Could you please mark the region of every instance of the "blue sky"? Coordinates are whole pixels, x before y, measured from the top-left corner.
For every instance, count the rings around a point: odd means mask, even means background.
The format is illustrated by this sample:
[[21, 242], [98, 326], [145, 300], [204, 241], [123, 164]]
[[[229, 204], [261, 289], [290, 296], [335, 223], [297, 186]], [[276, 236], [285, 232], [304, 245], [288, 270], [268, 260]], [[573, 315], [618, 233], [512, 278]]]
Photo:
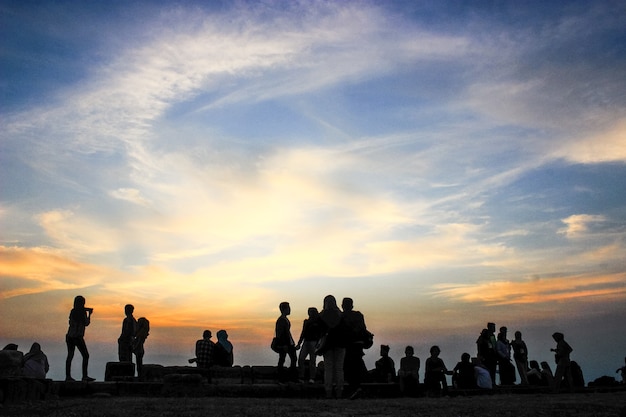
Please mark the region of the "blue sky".
[[[2, 331], [2, 340], [44, 341], [61, 359], [66, 319], [74, 295], [82, 293], [97, 312], [87, 338], [100, 361], [113, 360], [124, 304], [130, 302], [153, 323], [147, 360], [181, 363], [204, 328], [227, 328], [239, 350], [239, 364], [270, 364], [276, 359], [266, 349], [281, 300], [291, 301], [295, 334], [309, 306], [320, 306], [324, 295], [352, 296], [380, 342], [390, 344], [397, 360], [408, 343], [424, 358], [430, 344], [441, 344], [443, 358], [452, 366], [464, 351], [475, 353], [474, 341], [488, 320], [528, 334], [540, 360], [549, 359], [550, 334], [561, 330], [579, 353], [579, 363], [594, 377], [610, 372], [623, 360], [626, 284], [626, 86], [626, 11], [620, 2], [270, 2], [6, 2], [1, 2], [0, 85], [0, 255], [2, 259], [0, 311], [11, 324]], [[590, 335], [607, 341], [605, 358], [594, 357]]]

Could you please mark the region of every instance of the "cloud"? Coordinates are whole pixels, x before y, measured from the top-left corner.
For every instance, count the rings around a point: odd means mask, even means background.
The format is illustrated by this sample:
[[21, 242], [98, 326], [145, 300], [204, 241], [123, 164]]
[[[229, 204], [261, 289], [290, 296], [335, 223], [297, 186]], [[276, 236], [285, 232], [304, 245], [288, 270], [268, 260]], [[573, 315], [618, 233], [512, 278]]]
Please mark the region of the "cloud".
[[579, 214], [581, 215], [572, 215], [562, 220], [566, 227], [558, 231], [571, 239], [581, 237], [586, 235], [590, 228], [590, 225], [597, 223], [605, 222], [606, 220], [605, 216], [598, 215]]
[[82, 288], [102, 282], [109, 276], [110, 270], [104, 267], [76, 261], [63, 255], [62, 251], [49, 248], [25, 248], [0, 246], [0, 275], [5, 285], [0, 293], [0, 298], [5, 299], [30, 294], [43, 293], [47, 291]]
[[590, 133], [578, 139], [563, 144], [561, 148], [555, 150], [553, 154], [555, 158], [562, 158], [575, 163], [593, 164], [597, 163], [616, 162], [626, 162], [626, 118], [621, 118], [612, 123], [608, 124], [607, 127], [598, 132]]
[[566, 276], [518, 281], [487, 281], [469, 284], [441, 284], [435, 285], [434, 295], [456, 301], [468, 303], [476, 303], [489, 306], [508, 305], [531, 305], [538, 306], [543, 304], [578, 300], [582, 301], [587, 300], [592, 303], [609, 302], [619, 302], [626, 299], [626, 289], [624, 285], [626, 274], [622, 273], [599, 275], [582, 275]]

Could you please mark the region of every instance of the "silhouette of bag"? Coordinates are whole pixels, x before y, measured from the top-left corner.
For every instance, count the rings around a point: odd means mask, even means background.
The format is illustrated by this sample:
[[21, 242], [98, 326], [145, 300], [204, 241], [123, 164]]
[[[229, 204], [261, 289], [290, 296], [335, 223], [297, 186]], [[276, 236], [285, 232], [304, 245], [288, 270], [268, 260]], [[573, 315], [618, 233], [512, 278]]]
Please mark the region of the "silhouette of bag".
[[323, 335], [322, 335], [315, 347], [315, 354], [318, 356], [322, 356], [328, 349], [328, 335], [327, 333]]
[[275, 336], [272, 340], [271, 344], [271, 348], [274, 352], [279, 353], [285, 352], [287, 350], [285, 346], [279, 346], [276, 338]]
[[365, 329], [362, 332], [362, 336], [361, 341], [364, 349], [368, 349], [372, 347], [374, 342], [373, 340], [374, 338], [374, 334]]

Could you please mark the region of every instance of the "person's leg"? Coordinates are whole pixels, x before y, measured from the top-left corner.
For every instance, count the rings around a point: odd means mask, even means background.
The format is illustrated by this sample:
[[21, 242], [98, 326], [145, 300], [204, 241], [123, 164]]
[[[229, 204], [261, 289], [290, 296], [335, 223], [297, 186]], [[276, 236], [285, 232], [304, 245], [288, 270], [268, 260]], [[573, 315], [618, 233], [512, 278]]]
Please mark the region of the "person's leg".
[[306, 342], [305, 345], [307, 345], [307, 351], [306, 353], [309, 358], [309, 380], [311, 381], [315, 381], [317, 367], [316, 369], [316, 357], [315, 350], [316, 342]]
[[84, 338], [76, 338], [76, 346], [81, 354], [82, 356], [82, 370], [83, 380], [87, 380], [90, 379], [88, 375], [88, 371], [89, 355], [88, 350], [85, 343]]
[[343, 393], [344, 381], [344, 366], [345, 352], [345, 348], [337, 348], [335, 355], [335, 376], [334, 378], [336, 383], [335, 390], [335, 394], [338, 399], [342, 398]]
[[334, 362], [334, 353], [335, 349], [329, 349], [323, 354], [324, 360], [324, 385], [327, 398], [332, 398], [333, 392], [333, 381], [335, 372], [335, 368], [336, 364]]
[[306, 357], [308, 353], [307, 350], [307, 342], [304, 342], [301, 347], [301, 349], [298, 356], [298, 371], [299, 379], [304, 380], [305, 378], [305, 371]]
[[66, 344], [68, 352], [66, 360], [66, 380], [72, 380], [71, 373], [71, 365], [74, 355], [76, 346], [73, 339], [67, 336], [66, 337]]

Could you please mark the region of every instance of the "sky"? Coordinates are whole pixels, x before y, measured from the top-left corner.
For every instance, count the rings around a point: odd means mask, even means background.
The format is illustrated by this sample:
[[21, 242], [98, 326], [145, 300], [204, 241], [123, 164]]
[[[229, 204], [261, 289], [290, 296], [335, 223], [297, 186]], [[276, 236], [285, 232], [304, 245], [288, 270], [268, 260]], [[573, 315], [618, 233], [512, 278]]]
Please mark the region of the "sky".
[[[127, 302], [152, 323], [144, 362], [186, 366], [204, 329], [226, 329], [235, 348], [236, 365], [272, 365], [278, 358], [269, 348], [280, 301], [291, 302], [292, 332], [297, 339], [309, 306], [320, 308], [326, 294], [353, 298], [376, 339], [364, 359], [370, 369], [379, 355], [376, 346], [387, 343], [397, 364], [410, 344], [424, 363], [431, 345], [440, 345], [445, 363], [452, 368], [463, 352], [476, 353], [475, 341], [488, 321], [522, 332], [532, 359], [553, 363], [551, 333], [562, 331], [588, 381], [615, 372], [626, 356], [626, 81], [626, 7], [619, 1], [243, 1], [0, 1], [0, 344], [17, 343], [24, 352], [37, 340], [51, 360], [51, 378], [63, 379], [67, 320], [75, 295], [83, 295], [95, 313], [86, 333], [91, 375], [102, 380], [105, 362], [117, 360], [117, 342]], [[79, 377], [79, 358], [74, 359], [73, 376]]]

